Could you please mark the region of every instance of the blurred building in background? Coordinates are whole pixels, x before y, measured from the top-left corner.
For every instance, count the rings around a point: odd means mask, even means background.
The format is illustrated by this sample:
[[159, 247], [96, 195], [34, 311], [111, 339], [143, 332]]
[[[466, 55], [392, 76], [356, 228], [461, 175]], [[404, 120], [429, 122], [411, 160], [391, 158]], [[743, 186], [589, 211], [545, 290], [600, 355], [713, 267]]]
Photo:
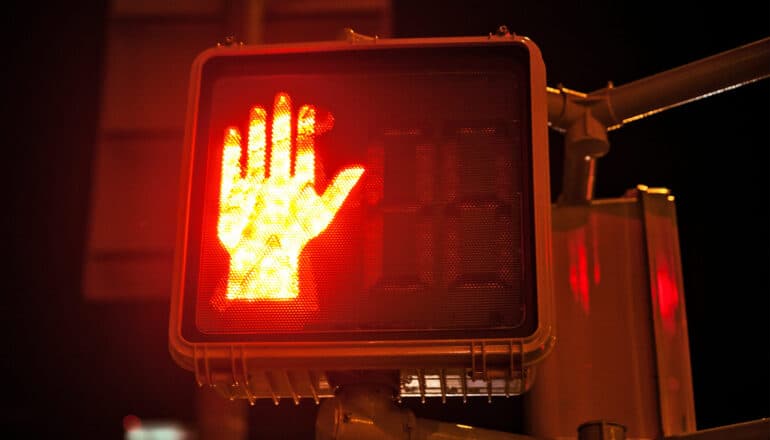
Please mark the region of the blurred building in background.
[[391, 6], [389, 0], [244, 0], [148, 1], [114, 0], [110, 5], [106, 30], [100, 117], [93, 169], [90, 221], [86, 261], [84, 265], [84, 294], [90, 300], [121, 300], [166, 299], [170, 293], [179, 183], [190, 67], [196, 54], [217, 44], [251, 44], [333, 40], [341, 38], [343, 28], [351, 28], [363, 34], [387, 37], [391, 34]]

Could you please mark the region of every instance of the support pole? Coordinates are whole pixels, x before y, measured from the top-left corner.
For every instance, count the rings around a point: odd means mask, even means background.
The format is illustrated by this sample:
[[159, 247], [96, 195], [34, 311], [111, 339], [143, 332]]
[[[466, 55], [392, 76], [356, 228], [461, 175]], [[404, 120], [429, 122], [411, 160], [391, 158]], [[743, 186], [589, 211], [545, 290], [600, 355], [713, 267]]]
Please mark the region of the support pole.
[[196, 388], [196, 408], [199, 440], [246, 440], [248, 436], [248, 406], [245, 400], [240, 399], [231, 401], [226, 399], [212, 388], [207, 386]]

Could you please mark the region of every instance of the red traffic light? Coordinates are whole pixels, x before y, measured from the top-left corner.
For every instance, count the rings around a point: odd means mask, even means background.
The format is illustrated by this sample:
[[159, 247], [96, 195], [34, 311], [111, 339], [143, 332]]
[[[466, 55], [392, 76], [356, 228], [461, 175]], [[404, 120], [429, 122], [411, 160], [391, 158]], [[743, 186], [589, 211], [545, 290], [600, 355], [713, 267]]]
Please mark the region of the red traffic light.
[[[237, 362], [245, 378], [256, 368], [295, 368], [319, 370], [433, 368], [496, 368], [519, 373], [545, 355], [552, 341], [549, 265], [550, 227], [544, 69], [537, 48], [527, 39], [506, 37], [379, 41], [363, 45], [343, 42], [280, 46], [217, 48], [202, 53], [193, 66], [180, 229], [170, 327], [171, 352], [184, 367], [199, 370], [199, 360], [210, 370], [219, 362]], [[476, 345], [482, 344], [483, 361], [476, 362]]]

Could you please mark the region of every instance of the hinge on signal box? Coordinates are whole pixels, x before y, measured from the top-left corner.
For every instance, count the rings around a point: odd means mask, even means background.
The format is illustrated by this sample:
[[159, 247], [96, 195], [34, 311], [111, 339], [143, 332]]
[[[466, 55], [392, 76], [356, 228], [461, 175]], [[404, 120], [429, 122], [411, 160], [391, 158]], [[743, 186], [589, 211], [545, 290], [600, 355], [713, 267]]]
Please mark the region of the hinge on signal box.
[[321, 398], [334, 396], [334, 391], [327, 378], [325, 372], [305, 369], [261, 369], [249, 364], [246, 350], [243, 346], [235, 345], [230, 347], [230, 360], [219, 359], [215, 360], [207, 356], [205, 345], [202, 350], [194, 349], [194, 370], [196, 381], [199, 386], [208, 385], [230, 400], [239, 399], [246, 399], [253, 405], [258, 398], [270, 398], [275, 405], [279, 404], [282, 397], [290, 397], [295, 405], [299, 405], [301, 398], [312, 398], [318, 405]]

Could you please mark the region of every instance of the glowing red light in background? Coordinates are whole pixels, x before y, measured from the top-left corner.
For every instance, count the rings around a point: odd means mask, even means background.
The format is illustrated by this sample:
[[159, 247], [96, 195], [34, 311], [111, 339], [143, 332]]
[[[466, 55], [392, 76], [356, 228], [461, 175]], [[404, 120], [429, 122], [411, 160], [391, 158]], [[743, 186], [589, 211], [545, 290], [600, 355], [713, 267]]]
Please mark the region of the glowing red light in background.
[[142, 424], [140, 418], [132, 414], [124, 416], [122, 421], [124, 430], [129, 431], [135, 430], [141, 428]]
[[580, 229], [573, 232], [568, 241], [569, 263], [569, 281], [572, 292], [576, 302], [580, 304], [587, 315], [590, 311], [589, 276], [586, 240], [586, 233], [585, 229]]
[[655, 272], [655, 278], [657, 286], [657, 300], [658, 306], [663, 322], [664, 330], [668, 333], [674, 333], [676, 329], [675, 327], [676, 323], [675, 317], [679, 306], [679, 293], [678, 286], [671, 269], [671, 264], [669, 264], [668, 257], [666, 253], [660, 253], [655, 260], [658, 262]]

